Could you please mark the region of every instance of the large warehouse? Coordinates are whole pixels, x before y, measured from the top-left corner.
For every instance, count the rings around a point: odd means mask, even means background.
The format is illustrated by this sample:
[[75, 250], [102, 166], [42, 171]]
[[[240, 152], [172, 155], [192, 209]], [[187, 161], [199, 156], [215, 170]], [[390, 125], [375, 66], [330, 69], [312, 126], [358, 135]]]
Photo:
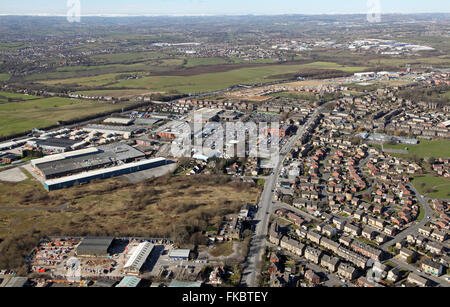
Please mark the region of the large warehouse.
[[126, 163], [135, 161], [144, 158], [145, 154], [138, 150], [126, 144], [114, 144], [110, 145], [101, 146], [96, 150], [83, 150], [76, 152], [80, 154], [67, 155], [67, 154], [60, 159], [51, 159], [52, 156], [46, 157], [34, 163], [35, 170], [46, 180], [51, 179], [78, 174], [79, 173], [116, 165], [120, 162]]
[[44, 150], [47, 150], [61, 153], [64, 152], [72, 150], [72, 147], [80, 141], [61, 138], [46, 138], [44, 139], [36, 139], [30, 140], [27, 142], [30, 146], [34, 147], [38, 147]]
[[123, 138], [127, 139], [131, 137], [138, 129], [133, 127], [123, 126], [113, 126], [103, 125], [91, 124], [93, 125], [88, 125], [83, 128], [84, 131], [91, 132], [98, 132], [104, 134], [112, 134], [119, 135], [123, 136]]
[[100, 257], [105, 257], [109, 256], [109, 250], [114, 239], [115, 238], [109, 237], [88, 237], [83, 239], [79, 246], [77, 248], [76, 252], [77, 256], [82, 256], [93, 257], [91, 256]]
[[154, 249], [154, 245], [149, 242], [143, 242], [138, 245], [131, 256], [126, 263], [124, 267], [124, 272], [129, 275], [139, 275], [140, 271], [142, 267], [153, 250]]
[[78, 183], [78, 184], [87, 183], [95, 179], [104, 179], [150, 169], [165, 165], [167, 159], [161, 158], [158, 158], [150, 160], [143, 160], [136, 162], [124, 164], [118, 166], [80, 173], [75, 175], [55, 179], [45, 180], [44, 185], [47, 191], [51, 191], [59, 189], [66, 188], [70, 187]]

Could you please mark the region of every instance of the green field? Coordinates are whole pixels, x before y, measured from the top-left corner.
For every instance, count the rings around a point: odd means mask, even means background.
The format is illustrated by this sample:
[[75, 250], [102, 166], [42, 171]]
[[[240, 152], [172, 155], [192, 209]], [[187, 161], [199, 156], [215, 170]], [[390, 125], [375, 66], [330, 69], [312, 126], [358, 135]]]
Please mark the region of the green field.
[[10, 75], [8, 74], [3, 74], [5, 73], [1, 74], [0, 75], [0, 82], [3, 81], [9, 81], [10, 77]]
[[450, 59], [444, 56], [442, 57], [417, 58], [403, 59], [391, 58], [371, 60], [369, 63], [373, 65], [377, 65], [394, 66], [398, 67], [400, 66], [404, 66], [408, 64], [412, 65], [416, 64], [439, 65], [450, 65]]
[[6, 42], [4, 43], [0, 43], [0, 50], [15, 50], [28, 47], [31, 45], [19, 42]]
[[219, 72], [203, 73], [191, 76], [157, 76], [143, 77], [139, 79], [123, 80], [117, 80], [121, 76], [118, 74], [106, 74], [98, 76], [43, 81], [39, 82], [48, 85], [68, 85], [88, 87], [105, 87], [129, 89], [145, 89], [153, 91], [169, 93], [199, 93], [211, 91], [221, 90], [237, 84], [247, 84], [264, 83], [287, 79], [282, 75], [297, 73], [304, 69], [309, 69], [313, 68], [322, 69], [337, 69], [349, 72], [359, 71], [363, 71], [365, 67], [346, 67], [334, 63], [320, 62], [300, 65], [263, 65], [259, 67], [242, 68], [224, 72]]
[[186, 64], [183, 66], [188, 68], [191, 67], [201, 66], [208, 65], [212, 65], [227, 64], [227, 60], [223, 58], [187, 58], [186, 60]]
[[17, 102], [0, 104], [0, 136], [5, 136], [28, 131], [34, 128], [45, 128], [57, 124], [58, 121], [64, 121], [82, 118], [86, 116], [113, 110], [119, 110], [123, 107], [131, 105], [131, 103], [126, 103], [116, 104], [100, 102], [80, 100], [64, 98], [44, 98], [42, 99], [31, 100], [24, 102]]
[[0, 91], [0, 103], [4, 103], [17, 102], [31, 100], [40, 98], [38, 96], [28, 95]]
[[408, 153], [407, 157], [411, 157], [416, 156], [419, 158], [425, 158], [429, 157], [440, 158], [450, 158], [450, 141], [444, 140], [435, 140], [431, 141], [425, 140], [420, 140], [420, 143], [417, 145], [407, 145], [405, 144], [387, 145], [384, 146], [385, 149], [392, 149], [403, 150], [408, 147]]
[[450, 199], [450, 180], [445, 178], [431, 175], [427, 175], [423, 176], [417, 176], [413, 179], [412, 183], [418, 190], [422, 194], [432, 198], [446, 199]]

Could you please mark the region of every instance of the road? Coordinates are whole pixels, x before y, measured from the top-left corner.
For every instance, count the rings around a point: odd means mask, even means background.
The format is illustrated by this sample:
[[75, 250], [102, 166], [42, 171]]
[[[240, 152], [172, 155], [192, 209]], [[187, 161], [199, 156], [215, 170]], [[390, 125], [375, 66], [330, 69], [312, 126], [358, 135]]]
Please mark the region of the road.
[[266, 180], [264, 188], [261, 197], [258, 211], [255, 217], [257, 222], [254, 236], [250, 239], [248, 255], [245, 261], [241, 286], [254, 287], [258, 286], [256, 283], [257, 276], [259, 275], [258, 269], [258, 265], [262, 258], [266, 245], [266, 238], [268, 231], [268, 227], [269, 219], [273, 210], [272, 206], [273, 196], [273, 191], [276, 187], [277, 180], [287, 153], [289, 153], [297, 142], [305, 133], [319, 114], [322, 108], [320, 106], [311, 116], [305, 125], [298, 129], [297, 134], [288, 141], [281, 150], [278, 163], [274, 168], [272, 173]]
[[388, 260], [397, 265], [397, 267], [405, 269], [410, 271], [422, 277], [432, 281], [438, 284], [442, 287], [449, 287], [449, 283], [444, 280], [431, 275], [427, 274], [423, 272], [418, 272], [417, 270], [418, 268], [414, 266], [394, 258], [392, 258]]
[[394, 239], [385, 243], [381, 248], [386, 251], [389, 247], [394, 245], [399, 242], [403, 241], [408, 235], [413, 234], [417, 234], [418, 229], [423, 226], [425, 226], [429, 219], [433, 217], [433, 212], [426, 200], [415, 188], [412, 184], [407, 184], [410, 190], [414, 192], [416, 197], [421, 204], [424, 211], [424, 216], [420, 222], [417, 222], [413, 225], [404, 230], [399, 234], [396, 235]]

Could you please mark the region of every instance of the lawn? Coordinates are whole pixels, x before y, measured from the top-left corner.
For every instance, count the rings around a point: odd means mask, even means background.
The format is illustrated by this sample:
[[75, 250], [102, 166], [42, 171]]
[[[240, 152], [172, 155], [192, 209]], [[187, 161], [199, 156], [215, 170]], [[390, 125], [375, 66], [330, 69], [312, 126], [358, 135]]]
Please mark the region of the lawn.
[[83, 118], [90, 115], [116, 110], [132, 105], [132, 103], [125, 103], [115, 104], [102, 102], [82, 100], [55, 97], [53, 98], [46, 98], [33, 100], [29, 100], [24, 102], [16, 102], [0, 104], [0, 136], [5, 136], [28, 131], [34, 128], [45, 128], [57, 124], [58, 121], [65, 121]]
[[450, 141], [446, 140], [435, 140], [431, 141], [427, 140], [420, 140], [420, 144], [416, 145], [399, 144], [393, 145], [384, 145], [385, 149], [394, 149], [403, 150], [408, 147], [408, 153], [407, 157], [411, 157], [416, 156], [420, 158], [432, 157], [437, 158], [450, 158]]
[[445, 178], [431, 175], [426, 175], [422, 176], [416, 176], [412, 181], [412, 183], [422, 195], [426, 195], [428, 197], [442, 199], [450, 199], [450, 180]]

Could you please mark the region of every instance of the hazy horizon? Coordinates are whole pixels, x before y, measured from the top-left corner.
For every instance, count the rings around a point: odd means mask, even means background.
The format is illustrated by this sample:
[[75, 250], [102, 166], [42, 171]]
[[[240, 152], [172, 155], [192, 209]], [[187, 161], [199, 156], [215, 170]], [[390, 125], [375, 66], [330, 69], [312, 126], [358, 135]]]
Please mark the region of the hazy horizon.
[[[431, 0], [427, 1], [411, 0], [406, 5], [404, 1], [396, 0], [388, 1], [384, 0], [370, 2], [365, 0], [350, 0], [343, 2], [328, 0], [315, 1], [283, 0], [274, 1], [270, 0], [232, 0], [224, 1], [202, 0], [128, 0], [125, 5], [122, 1], [114, 0], [80, 0], [81, 10], [81, 16], [231, 16], [254, 15], [258, 16], [271, 15], [331, 15], [366, 14], [379, 3], [380, 14], [412, 14], [435, 13], [450, 13], [450, 3], [446, 0]], [[17, 0], [2, 4], [0, 15], [27, 16], [65, 16], [68, 10], [68, 2], [64, 0], [43, 0], [38, 2], [31, 0]]]

